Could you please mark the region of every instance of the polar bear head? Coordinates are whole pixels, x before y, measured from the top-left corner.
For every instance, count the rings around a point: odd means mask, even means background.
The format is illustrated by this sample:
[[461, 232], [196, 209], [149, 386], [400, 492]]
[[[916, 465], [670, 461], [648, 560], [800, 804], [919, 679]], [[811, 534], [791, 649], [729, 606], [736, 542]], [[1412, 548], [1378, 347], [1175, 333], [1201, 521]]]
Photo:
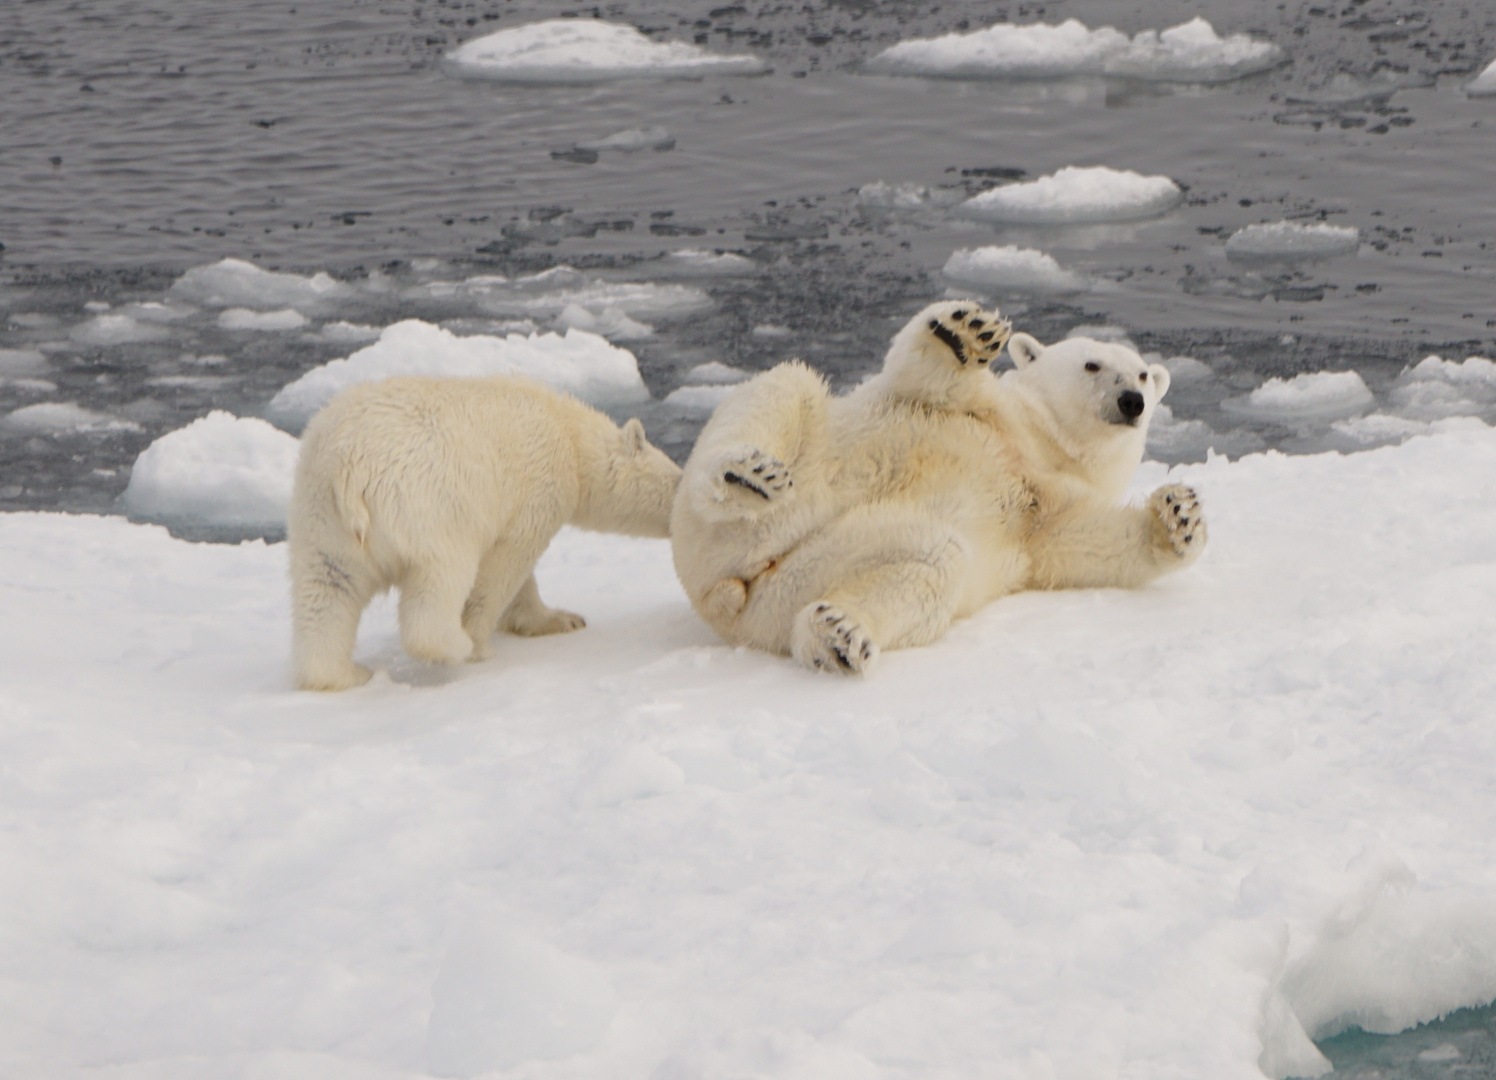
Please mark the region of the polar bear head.
[[599, 413], [597, 417], [597, 441], [584, 452], [584, 496], [573, 522], [580, 527], [635, 536], [667, 537], [671, 510], [682, 470], [662, 451], [648, 442], [641, 421], [632, 418], [618, 428]]
[[1150, 419], [1170, 384], [1170, 372], [1161, 364], [1147, 364], [1137, 352], [1122, 345], [1077, 336], [1046, 346], [1026, 333], [1015, 333], [1007, 344], [1016, 369], [1004, 375], [1004, 381], [1048, 417], [1045, 425], [1071, 455], [1092, 467], [1098, 485], [1108, 490], [1125, 488], [1142, 455]]

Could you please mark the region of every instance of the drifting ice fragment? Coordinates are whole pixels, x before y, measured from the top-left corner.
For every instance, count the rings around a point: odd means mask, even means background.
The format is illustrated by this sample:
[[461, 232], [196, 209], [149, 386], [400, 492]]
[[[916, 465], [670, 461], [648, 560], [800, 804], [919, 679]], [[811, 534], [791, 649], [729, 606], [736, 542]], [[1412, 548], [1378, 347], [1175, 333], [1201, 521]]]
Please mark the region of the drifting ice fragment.
[[1465, 89], [1468, 95], [1474, 97], [1496, 96], [1496, 61], [1492, 61]]
[[23, 407], [12, 412], [0, 420], [0, 427], [13, 432], [37, 434], [65, 434], [69, 433], [102, 434], [134, 432], [142, 430], [138, 424], [81, 407], [73, 403], [49, 402]]
[[213, 307], [240, 307], [263, 311], [291, 307], [306, 313], [325, 312], [354, 296], [356, 290], [323, 272], [308, 278], [293, 274], [268, 272], [242, 260], [226, 258], [216, 264], [188, 269], [168, 290], [171, 299]]
[[1183, 191], [1168, 176], [1146, 176], [1130, 170], [1070, 166], [1035, 181], [1002, 186], [974, 196], [957, 208], [962, 215], [983, 220], [1023, 224], [1084, 224], [1128, 221], [1157, 216], [1176, 206], [1183, 199]]
[[274, 311], [260, 312], [244, 308], [228, 308], [219, 315], [218, 324], [221, 328], [231, 330], [270, 331], [284, 331], [298, 329], [306, 325], [309, 321], [306, 316], [293, 308], [286, 308]]
[[986, 246], [974, 249], [959, 249], [952, 253], [942, 269], [942, 274], [953, 281], [1014, 291], [1035, 292], [1073, 292], [1085, 290], [1089, 285], [1084, 277], [1061, 267], [1053, 257], [1041, 251], [1010, 246]]
[[589, 19], [552, 19], [504, 30], [468, 41], [445, 57], [458, 75], [526, 83], [592, 83], [632, 77], [687, 78], [716, 74], [753, 74], [764, 70], [764, 63], [755, 56], [714, 54], [684, 42], [655, 42], [634, 27]]
[[1226, 399], [1220, 407], [1226, 412], [1288, 423], [1344, 419], [1365, 413], [1376, 401], [1358, 372], [1354, 371], [1303, 373], [1291, 379], [1272, 378], [1244, 398]]
[[1227, 241], [1225, 247], [1229, 257], [1241, 259], [1314, 258], [1353, 253], [1359, 248], [1359, 234], [1356, 228], [1319, 223], [1304, 225], [1288, 221], [1250, 225], [1234, 233]]
[[652, 126], [643, 128], [623, 130], [601, 139], [576, 143], [578, 149], [591, 152], [610, 151], [635, 152], [646, 149], [660, 151], [672, 150], [676, 143], [675, 136], [663, 127]]
[[138, 322], [127, 315], [118, 313], [98, 314], [93, 318], [74, 327], [68, 334], [71, 339], [83, 345], [100, 346], [111, 346], [129, 343], [159, 341], [169, 337], [171, 332], [160, 326]]

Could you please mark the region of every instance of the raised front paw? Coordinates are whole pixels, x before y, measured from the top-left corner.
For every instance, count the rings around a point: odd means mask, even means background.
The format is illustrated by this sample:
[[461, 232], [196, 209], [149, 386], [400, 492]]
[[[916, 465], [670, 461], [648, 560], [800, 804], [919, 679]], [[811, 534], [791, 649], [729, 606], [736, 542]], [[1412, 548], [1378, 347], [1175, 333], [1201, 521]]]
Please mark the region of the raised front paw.
[[798, 661], [814, 670], [850, 674], [863, 674], [869, 669], [879, 653], [879, 647], [857, 620], [835, 605], [821, 601], [807, 606], [797, 618], [792, 632], [791, 653]]
[[1149, 505], [1162, 527], [1163, 539], [1169, 551], [1180, 560], [1192, 560], [1203, 550], [1208, 540], [1208, 531], [1196, 491], [1184, 484], [1170, 484], [1156, 490], [1150, 498]]
[[734, 494], [746, 494], [768, 503], [776, 501], [793, 488], [793, 479], [789, 469], [784, 463], [756, 448], [752, 448], [730, 456], [720, 464], [718, 475], [724, 496], [730, 497]]
[[926, 330], [948, 348], [960, 365], [985, 366], [997, 358], [1011, 336], [1011, 323], [995, 310], [985, 310], [972, 301], [946, 301], [929, 307], [923, 314]]

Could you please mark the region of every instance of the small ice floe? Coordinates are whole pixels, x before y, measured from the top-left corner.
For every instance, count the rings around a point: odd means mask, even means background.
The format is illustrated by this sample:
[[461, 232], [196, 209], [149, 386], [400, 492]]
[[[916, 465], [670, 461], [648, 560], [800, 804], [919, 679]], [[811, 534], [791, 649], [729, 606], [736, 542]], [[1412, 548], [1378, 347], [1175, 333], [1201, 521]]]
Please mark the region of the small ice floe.
[[108, 312], [99, 314], [69, 330], [69, 338], [81, 345], [106, 347], [132, 343], [161, 341], [170, 337], [170, 331], [162, 326], [138, 321], [123, 313]]
[[670, 252], [661, 258], [658, 268], [668, 274], [681, 276], [725, 277], [753, 275], [759, 272], [759, 265], [748, 257], [732, 252], [718, 252], [702, 249], [688, 248]]
[[932, 195], [928, 187], [911, 182], [892, 184], [876, 180], [859, 188], [857, 192], [857, 203], [866, 207], [900, 210], [914, 210], [931, 206]]
[[453, 72], [461, 76], [529, 83], [585, 84], [633, 77], [688, 78], [725, 74], [755, 74], [764, 70], [764, 62], [755, 56], [715, 54], [685, 42], [655, 42], [633, 26], [582, 18], [545, 20], [497, 32], [468, 41], [445, 56]]
[[378, 339], [382, 331], [380, 327], [363, 324], [358, 324], [340, 320], [326, 324], [307, 335], [322, 341], [341, 344], [364, 343]]
[[766, 324], [756, 324], [750, 331], [751, 336], [762, 339], [781, 339], [793, 336], [793, 330], [786, 326], [778, 324]]
[[1221, 410], [1234, 414], [1291, 425], [1306, 423], [1327, 423], [1363, 414], [1375, 404], [1375, 398], [1359, 374], [1354, 371], [1306, 373], [1288, 379], [1272, 378], [1246, 396], [1222, 401]]
[[379, 340], [344, 358], [313, 369], [278, 392], [265, 409], [267, 418], [287, 430], [300, 431], [307, 421], [339, 391], [351, 385], [402, 375], [457, 376], [526, 375], [599, 407], [639, 403], [649, 398], [634, 355], [593, 333], [575, 329], [559, 334], [460, 337], [441, 327], [419, 320], [405, 320], [384, 329]]
[[948, 279], [960, 283], [1012, 291], [1042, 293], [1063, 293], [1084, 291], [1090, 285], [1085, 277], [1064, 268], [1051, 256], [1041, 251], [1009, 245], [955, 250], [940, 271]]
[[237, 417], [218, 409], [184, 427], [158, 438], [137, 457], [120, 503], [130, 518], [173, 526], [204, 527], [278, 535], [284, 528], [299, 448], [299, 440], [261, 419]]
[[597, 334], [611, 341], [635, 341], [651, 337], [655, 330], [649, 325], [632, 319], [616, 307], [606, 307], [596, 314], [576, 303], [571, 303], [565, 307], [553, 322], [553, 328], [558, 331], [578, 329]]
[[1226, 242], [1225, 249], [1229, 258], [1241, 260], [1279, 260], [1324, 258], [1357, 252], [1360, 241], [1358, 230], [1353, 227], [1332, 225], [1320, 222], [1306, 225], [1290, 221], [1249, 225], [1233, 233]]
[[220, 328], [231, 330], [281, 332], [303, 328], [309, 323], [308, 317], [293, 308], [262, 312], [244, 308], [228, 308], [221, 313], [217, 321]]
[[1131, 38], [1110, 26], [1092, 30], [1073, 17], [1059, 24], [995, 25], [983, 30], [901, 42], [870, 59], [863, 70], [880, 74], [956, 78], [1048, 78], [1110, 75], [1159, 82], [1213, 83], [1236, 79], [1277, 66], [1286, 60], [1286, 54], [1276, 45], [1241, 34], [1220, 38], [1209, 21], [1199, 17], [1162, 31], [1144, 30]]
[[15, 349], [0, 349], [0, 377], [23, 376], [45, 371], [48, 367], [45, 354], [37, 350]]
[[66, 402], [48, 402], [23, 407], [10, 413], [0, 420], [0, 428], [13, 433], [38, 434], [112, 434], [137, 432], [143, 429], [136, 423]]
[[667, 395], [662, 404], [668, 408], [694, 417], [705, 417], [710, 415], [721, 402], [735, 388], [730, 385], [686, 385], [678, 388]]
[[1432, 354], [1401, 374], [1387, 396], [1389, 404], [1400, 416], [1418, 420], [1429, 421], [1458, 416], [1476, 416], [1496, 421], [1496, 362], [1482, 357], [1470, 357], [1461, 362], [1448, 361]]
[[961, 204], [957, 211], [964, 216], [1003, 223], [1061, 225], [1132, 221], [1160, 215], [1178, 205], [1184, 197], [1181, 188], [1166, 175], [1143, 175], [1131, 170], [1118, 170], [1107, 167], [1070, 167], [1033, 181], [1002, 186], [982, 193]]
[[1171, 378], [1171, 387], [1179, 387], [1201, 383], [1209, 380], [1215, 376], [1207, 365], [1191, 357], [1182, 355], [1164, 358], [1157, 354], [1148, 354], [1143, 357], [1149, 363], [1160, 362], [1169, 370]]
[[129, 317], [139, 322], [158, 324], [172, 323], [193, 314], [195, 309], [189, 306], [154, 302], [140, 302], [127, 304], [118, 309], [118, 313]]
[[496, 276], [475, 277], [461, 281], [433, 281], [409, 288], [402, 294], [405, 299], [474, 311], [501, 318], [527, 318], [542, 322], [554, 321], [570, 306], [580, 307], [598, 318], [610, 307], [635, 320], [652, 324], [695, 315], [711, 309], [714, 303], [704, 291], [687, 285], [609, 281], [588, 275], [569, 266], [558, 266], [546, 271], [512, 280]]
[[721, 385], [734, 385], [745, 381], [752, 376], [750, 372], [716, 361], [712, 361], [694, 366], [685, 375], [685, 383], [716, 386]]
[[1496, 61], [1492, 61], [1489, 65], [1480, 72], [1474, 80], [1465, 87], [1465, 92], [1472, 97], [1496, 97]]
[[1265, 449], [1266, 443], [1257, 433], [1241, 430], [1218, 432], [1203, 421], [1197, 419], [1183, 420], [1175, 418], [1169, 406], [1159, 403], [1148, 430], [1146, 452], [1149, 459], [1173, 463], [1205, 460], [1211, 452], [1236, 457]]
[[676, 144], [676, 137], [666, 129], [657, 125], [620, 131], [601, 139], [578, 142], [575, 147], [580, 150], [594, 152], [616, 151], [630, 153], [644, 150], [665, 151], [673, 149]]
[[291, 307], [301, 312], [314, 314], [326, 312], [356, 296], [356, 289], [336, 280], [324, 272], [307, 277], [294, 274], [265, 271], [244, 260], [226, 258], [217, 263], [189, 269], [168, 289], [168, 296], [173, 300], [210, 307], [239, 307], [262, 311]]

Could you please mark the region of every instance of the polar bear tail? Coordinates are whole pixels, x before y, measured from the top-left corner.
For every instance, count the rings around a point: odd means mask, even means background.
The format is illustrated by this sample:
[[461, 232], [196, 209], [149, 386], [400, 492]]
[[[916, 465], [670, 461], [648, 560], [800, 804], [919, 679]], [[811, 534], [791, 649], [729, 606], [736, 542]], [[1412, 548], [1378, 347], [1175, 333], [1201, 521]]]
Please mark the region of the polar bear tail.
[[363, 486], [356, 478], [345, 473], [334, 480], [333, 491], [336, 509], [340, 519], [361, 547], [366, 543], [372, 517], [364, 499]]

